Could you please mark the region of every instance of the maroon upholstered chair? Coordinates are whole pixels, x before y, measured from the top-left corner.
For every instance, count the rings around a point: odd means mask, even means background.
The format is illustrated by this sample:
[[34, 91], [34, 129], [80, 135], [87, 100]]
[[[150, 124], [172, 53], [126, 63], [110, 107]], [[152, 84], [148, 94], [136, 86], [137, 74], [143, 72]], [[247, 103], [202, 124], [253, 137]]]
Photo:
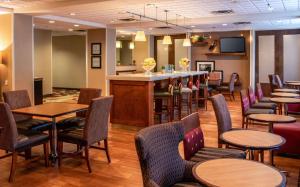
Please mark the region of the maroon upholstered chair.
[[240, 91], [241, 106], [242, 110], [242, 128], [244, 128], [245, 124], [247, 129], [248, 127], [248, 121], [247, 116], [251, 114], [273, 114], [276, 112], [272, 109], [265, 109], [255, 108], [251, 108], [250, 105], [249, 97], [246, 90], [245, 91], [244, 89]]
[[[86, 111], [76, 112], [76, 116], [61, 120], [62, 121], [57, 122], [57, 128], [61, 130], [63, 129], [72, 128], [82, 127], [84, 124], [84, 123], [86, 116]], [[77, 103], [80, 104], [84, 104], [89, 105], [92, 100], [101, 96], [101, 89], [93, 88], [81, 88], [80, 91], [78, 101]]]
[[183, 124], [185, 133], [183, 142], [184, 148], [184, 156], [186, 160], [189, 160], [195, 162], [201, 162], [212, 159], [223, 158], [246, 158], [246, 155], [244, 151], [233, 149], [228, 149], [209, 147], [205, 147], [204, 140], [204, 136], [202, 130], [200, 126], [199, 114], [198, 113], [194, 113], [182, 119]]
[[248, 88], [248, 94], [250, 103], [250, 107], [252, 108], [265, 109], [272, 109], [276, 111], [276, 109], [277, 105], [274, 103], [261, 102], [257, 102], [255, 93], [252, 87], [250, 85]]
[[13, 182], [16, 168], [18, 153], [22, 152], [31, 148], [32, 147], [43, 144], [44, 148], [45, 160], [45, 164], [47, 168], [48, 164], [48, 147], [49, 135], [33, 131], [27, 131], [26, 133], [20, 134], [18, 132], [15, 120], [11, 112], [8, 104], [0, 102], [0, 149], [4, 150], [12, 153], [4, 157], [12, 155], [12, 161], [9, 182]]
[[58, 144], [59, 166], [60, 166], [63, 155], [70, 156], [70, 154], [63, 153], [63, 142], [79, 145], [80, 149], [73, 153], [73, 156], [82, 156], [82, 152], [85, 151], [85, 159], [87, 163], [88, 169], [91, 174], [92, 170], [89, 160], [89, 148], [95, 143], [102, 141], [104, 141], [105, 148], [100, 148], [106, 151], [106, 155], [109, 163], [110, 163], [110, 158], [108, 148], [108, 132], [109, 116], [113, 99], [113, 96], [109, 96], [107, 97], [103, 97], [92, 99], [85, 119], [83, 128], [78, 128], [68, 129], [58, 133]]
[[[24, 130], [28, 130], [41, 131], [49, 130], [49, 134], [51, 134], [51, 122], [49, 121], [32, 118], [32, 116], [16, 114], [13, 114], [15, 120], [17, 124], [18, 129]], [[31, 106], [31, 103], [28, 92], [27, 90], [18, 90], [14, 91], [8, 91], [3, 93], [4, 101], [9, 105], [12, 110]]]
[[261, 87], [261, 85], [262, 84], [258, 83], [256, 85], [256, 96], [259, 102], [273, 103], [272, 102], [270, 99], [270, 97], [264, 97], [263, 91]]

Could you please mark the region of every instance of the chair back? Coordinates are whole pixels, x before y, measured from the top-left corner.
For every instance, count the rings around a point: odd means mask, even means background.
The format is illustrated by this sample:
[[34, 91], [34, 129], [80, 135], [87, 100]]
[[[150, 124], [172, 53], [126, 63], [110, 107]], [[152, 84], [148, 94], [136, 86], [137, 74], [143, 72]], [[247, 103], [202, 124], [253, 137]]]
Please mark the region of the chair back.
[[256, 98], [255, 93], [252, 87], [250, 85], [248, 88], [248, 93], [249, 97], [250, 105], [251, 106], [256, 103]]
[[[5, 102], [10, 106], [11, 110], [27, 107], [31, 107], [31, 103], [29, 95], [27, 90], [16, 90], [14, 91], [8, 91], [3, 93], [4, 102]], [[27, 115], [13, 114], [14, 117], [16, 122], [18, 122], [30, 119], [33, 117]]]
[[275, 80], [277, 84], [278, 88], [283, 88], [283, 84], [279, 75], [275, 75]]
[[193, 113], [181, 119], [182, 122], [184, 127], [184, 134], [185, 134], [196, 128], [200, 128], [200, 121], [199, 114], [200, 113], [197, 112]]
[[[101, 89], [91, 88], [81, 88], [80, 91], [78, 100], [78, 104], [84, 104], [89, 105], [93, 98], [94, 99], [100, 97], [101, 95], [102, 90]], [[76, 115], [78, 117], [86, 117], [86, 111], [81, 111], [83, 112], [77, 112]]]
[[246, 89], [245, 91], [244, 89], [240, 91], [240, 95], [241, 101], [242, 112], [243, 116], [244, 116], [246, 112], [250, 107], [250, 103], [248, 95]]
[[277, 87], [276, 78], [275, 80], [275, 75], [273, 74], [269, 74], [268, 77], [269, 77], [269, 81], [271, 90], [271, 92], [274, 92], [274, 89], [278, 88]]
[[[145, 187], [154, 186], [171, 186], [183, 179], [184, 175], [185, 166], [184, 161], [181, 157], [179, 153], [178, 146], [183, 139], [184, 132], [184, 128], [181, 121], [176, 122], [168, 123], [148, 127], [143, 129], [136, 134], [135, 138], [135, 142], [136, 148], [140, 163], [143, 178], [143, 182]], [[156, 185], [150, 185], [154, 183]]]
[[2, 129], [0, 133], [0, 149], [6, 150], [12, 152], [14, 149], [17, 143], [17, 139], [18, 135], [16, 124], [13, 116], [9, 106], [7, 103], [0, 102], [0, 126]]
[[98, 142], [107, 138], [108, 134], [108, 132], [109, 116], [113, 99], [113, 96], [109, 96], [105, 97], [102, 97], [94, 99], [93, 98], [91, 102], [89, 108], [87, 112], [86, 123], [84, 127], [84, 136], [83, 138], [87, 141], [88, 145]]
[[258, 99], [259, 100], [260, 100], [264, 97], [263, 92], [261, 86], [260, 82], [259, 84], [258, 82], [256, 85], [256, 96]]
[[234, 91], [234, 87], [237, 75], [236, 73], [232, 73], [229, 84], [229, 91], [232, 92]]
[[218, 131], [218, 141], [220, 144], [221, 140], [219, 138], [221, 134], [232, 129], [232, 122], [230, 114], [225, 98], [222, 94], [219, 94], [212, 96], [211, 99], [213, 107], [217, 121]]

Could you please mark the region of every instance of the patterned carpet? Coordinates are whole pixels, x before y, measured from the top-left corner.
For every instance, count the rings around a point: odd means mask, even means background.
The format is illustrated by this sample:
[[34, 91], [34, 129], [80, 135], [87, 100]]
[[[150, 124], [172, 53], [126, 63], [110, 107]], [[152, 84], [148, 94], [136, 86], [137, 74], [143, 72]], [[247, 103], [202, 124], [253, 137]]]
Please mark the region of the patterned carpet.
[[44, 103], [51, 102], [69, 102], [76, 103], [78, 99], [79, 94], [79, 90], [73, 89], [53, 89], [53, 93], [51, 95], [47, 96], [44, 97], [43, 101]]

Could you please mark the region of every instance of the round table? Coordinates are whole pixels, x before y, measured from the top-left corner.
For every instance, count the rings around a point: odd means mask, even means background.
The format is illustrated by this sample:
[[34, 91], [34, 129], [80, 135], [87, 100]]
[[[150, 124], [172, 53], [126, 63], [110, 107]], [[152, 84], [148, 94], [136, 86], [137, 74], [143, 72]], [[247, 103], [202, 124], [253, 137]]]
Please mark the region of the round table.
[[274, 89], [275, 92], [281, 92], [294, 93], [299, 93], [300, 91], [296, 89], [287, 89], [281, 88], [283, 89]]
[[[275, 97], [274, 98], [270, 98], [271, 101], [276, 103], [280, 105], [279, 109], [280, 108], [282, 111], [281, 107], [282, 109], [281, 105], [288, 104], [300, 104], [300, 99], [296, 98], [291, 98], [277, 97], [279, 98]], [[287, 114], [287, 110], [286, 109], [284, 113]]]
[[300, 81], [284, 81], [287, 83], [300, 83]]
[[[220, 135], [220, 140], [221, 139], [227, 144], [237, 147], [249, 150], [250, 151], [249, 158], [253, 160], [256, 159], [252, 156], [254, 151], [259, 151], [260, 153], [260, 158], [261, 162], [264, 162], [264, 151], [267, 150], [272, 150], [277, 149], [282, 145], [285, 143], [285, 139], [282, 137], [278, 135], [267, 132], [258, 131], [252, 130], [244, 130], [240, 129], [242, 130], [233, 130], [225, 132], [224, 133]], [[270, 161], [273, 166], [273, 154], [270, 154]]]
[[296, 82], [287, 82], [287, 85], [293, 87], [298, 88], [298, 90], [300, 86], [300, 82], [298, 81], [294, 81]]
[[296, 122], [296, 118], [289, 116], [274, 114], [252, 114], [246, 117], [249, 119], [255, 121], [267, 123], [269, 124], [269, 132], [273, 132], [273, 124], [276, 123], [291, 123]]
[[295, 93], [291, 93], [281, 92], [275, 92], [270, 94], [273, 96], [280, 97], [299, 97], [300, 95]]
[[263, 164], [258, 162], [240, 159], [235, 159], [226, 158], [222, 159], [216, 159], [203, 162], [198, 164], [193, 167], [193, 175], [199, 182], [204, 184], [208, 186], [236, 187], [256, 187], [261, 186], [266, 187], [285, 186], [286, 181], [286, 177], [277, 169], [271, 166]]

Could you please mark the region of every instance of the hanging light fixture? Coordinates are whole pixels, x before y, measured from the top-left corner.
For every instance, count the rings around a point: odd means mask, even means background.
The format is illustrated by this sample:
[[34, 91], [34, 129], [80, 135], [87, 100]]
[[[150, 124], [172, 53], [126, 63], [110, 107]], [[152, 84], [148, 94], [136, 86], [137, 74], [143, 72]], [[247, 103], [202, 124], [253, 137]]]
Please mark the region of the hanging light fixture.
[[116, 48], [122, 48], [122, 42], [120, 41], [116, 41]]
[[[167, 45], [171, 45], [172, 44], [172, 40], [170, 36], [171, 35], [165, 35], [163, 39], [163, 40], [162, 44]], [[166, 25], [168, 25], [167, 17], [168, 11], [169, 10], [165, 10], [166, 16]]]
[[134, 49], [135, 47], [134, 42], [130, 42], [129, 45], [129, 49]]
[[[146, 40], [145, 32], [141, 30], [142, 31], [137, 31], [135, 38], [135, 41], [141, 42], [145, 42]], [[140, 16], [140, 27], [141, 25], [141, 14]], [[145, 14], [145, 6], [144, 8], [144, 16]]]
[[[183, 46], [186, 47], [190, 47], [191, 45], [190, 35], [187, 31], [186, 36], [186, 37], [183, 42]], [[184, 18], [184, 27], [185, 25], [185, 16]]]

